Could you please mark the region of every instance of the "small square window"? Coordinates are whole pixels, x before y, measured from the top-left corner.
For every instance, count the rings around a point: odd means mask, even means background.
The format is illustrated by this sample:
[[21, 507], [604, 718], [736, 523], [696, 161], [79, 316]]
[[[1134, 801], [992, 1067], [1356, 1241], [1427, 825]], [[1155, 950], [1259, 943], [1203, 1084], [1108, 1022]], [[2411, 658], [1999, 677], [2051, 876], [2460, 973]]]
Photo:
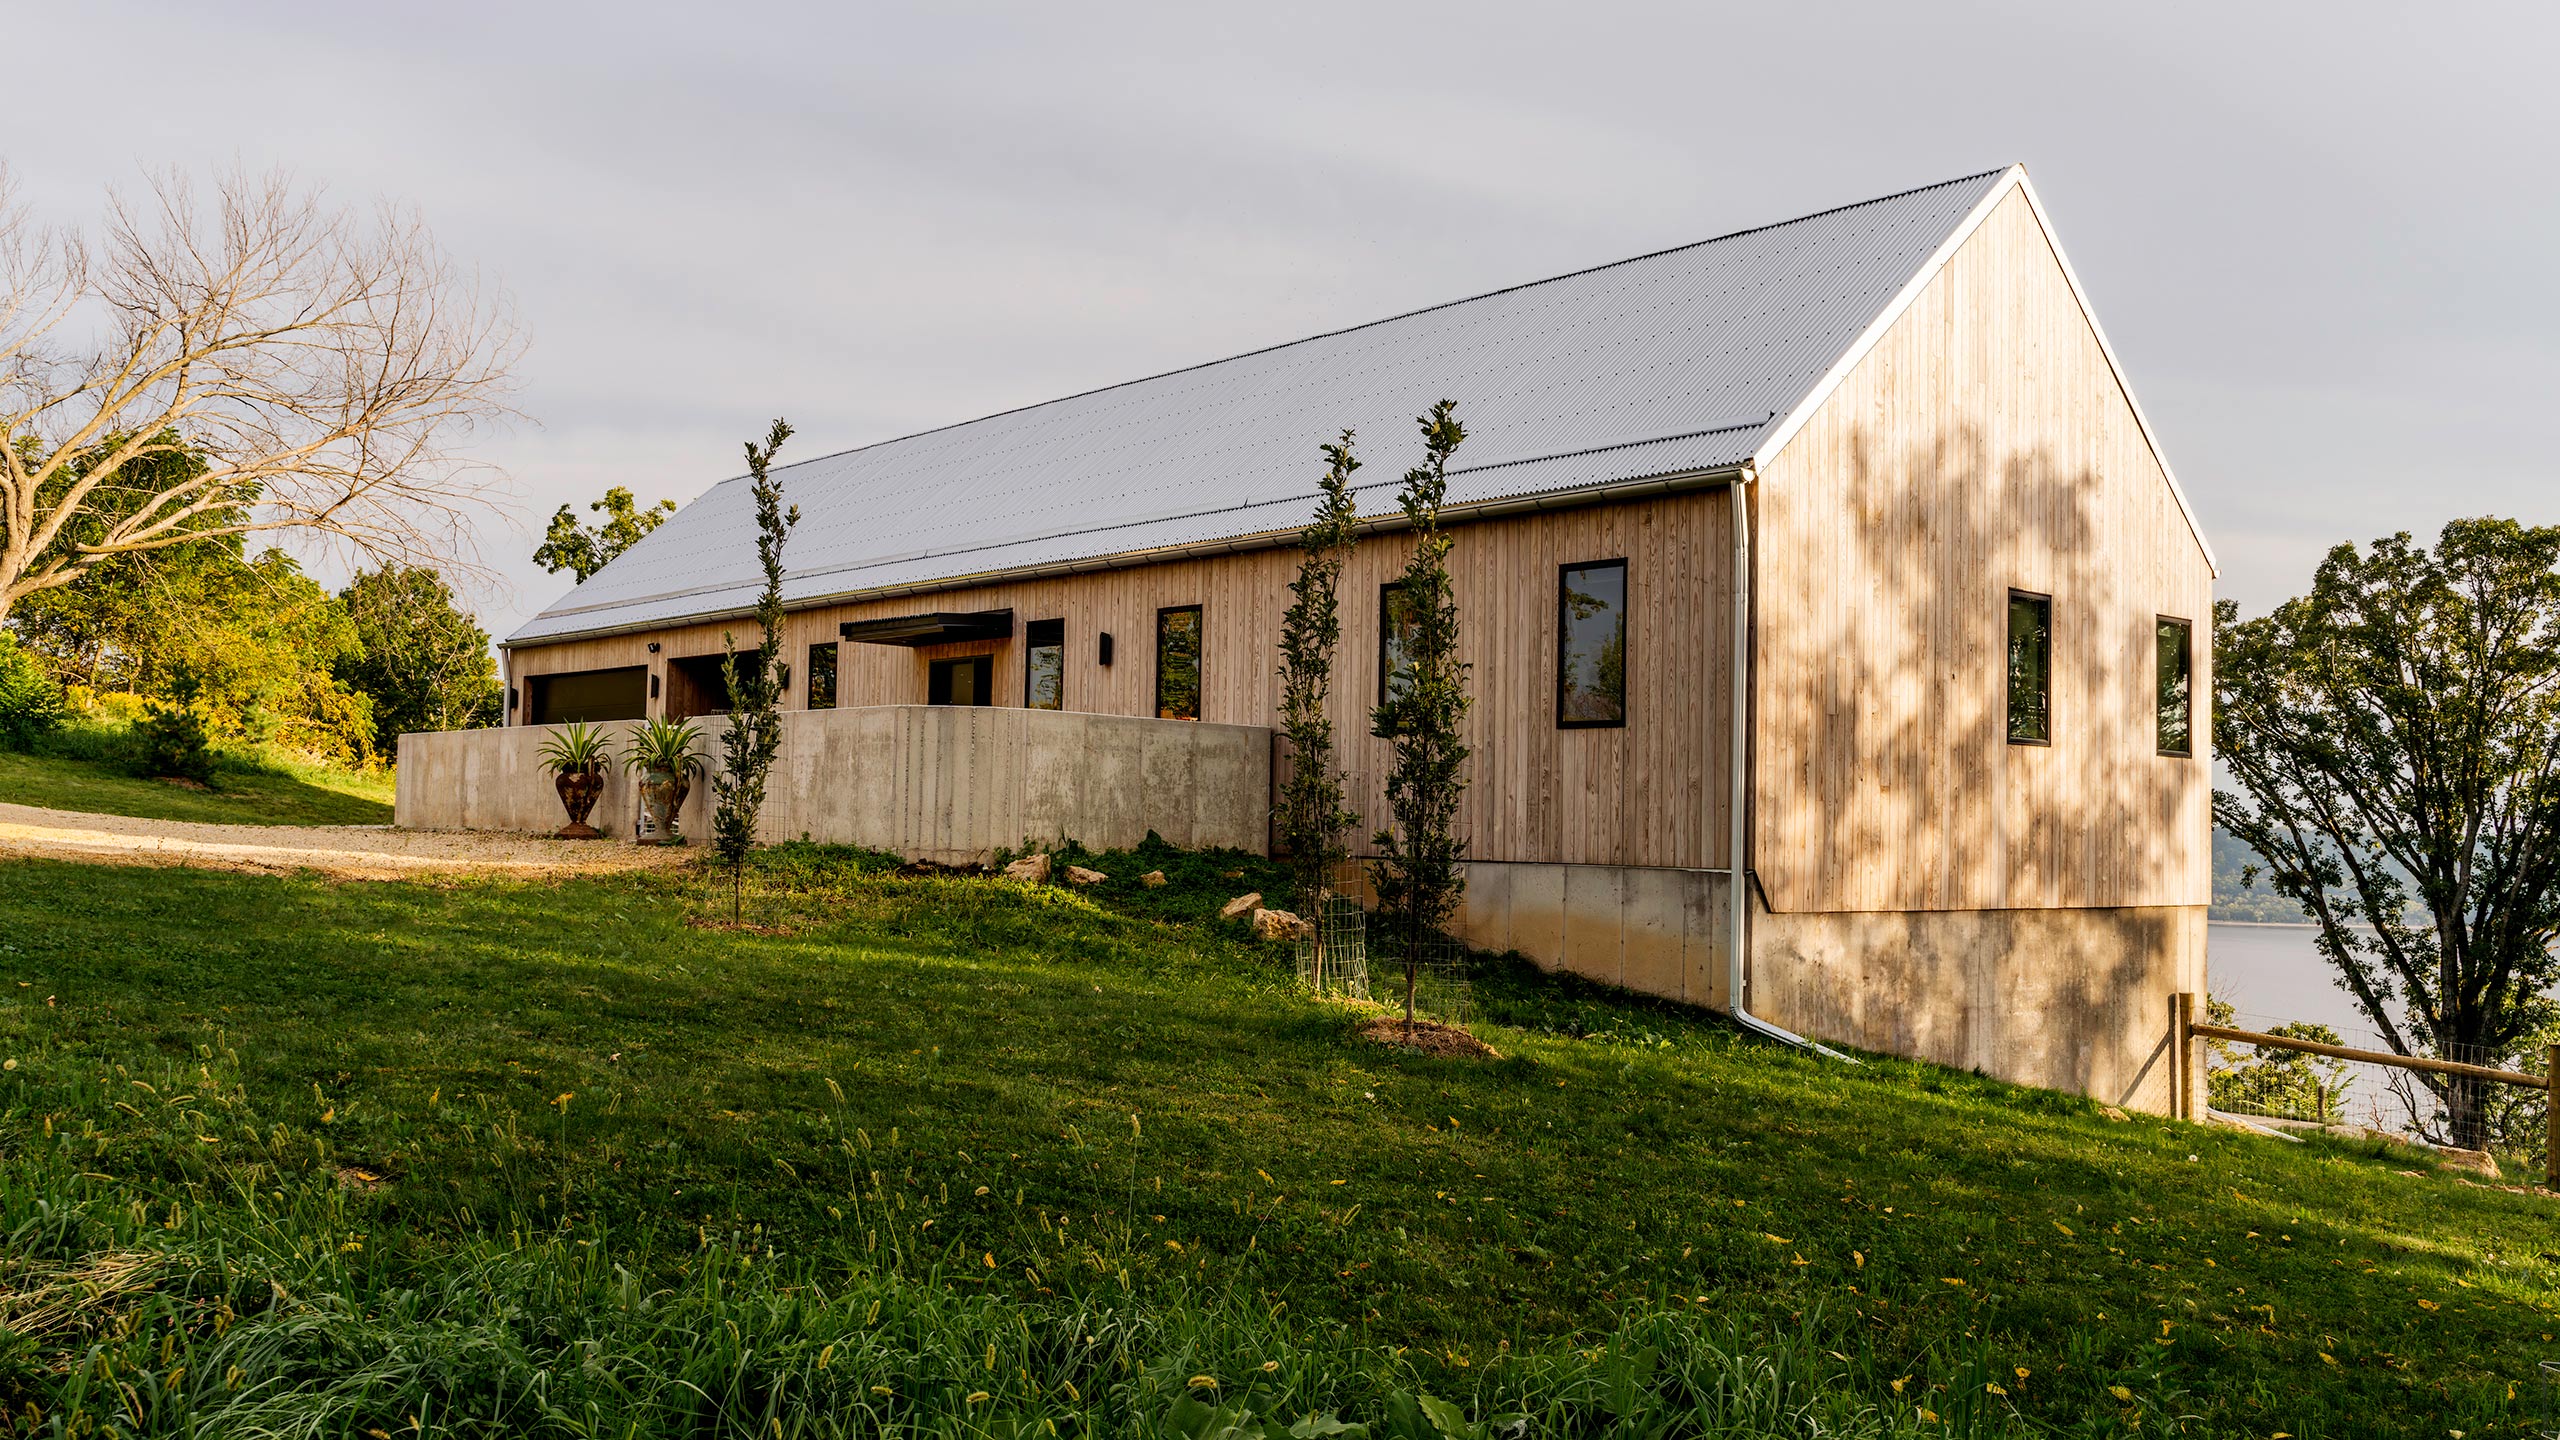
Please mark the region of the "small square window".
[[807, 708], [814, 710], [835, 708], [837, 704], [837, 678], [838, 644], [834, 642], [812, 644], [809, 648], [807, 666], [808, 683]]
[[1560, 566], [1558, 592], [1557, 725], [1561, 728], [1617, 728], [1626, 724], [1626, 626], [1627, 562], [1623, 559]]
[[2167, 756], [2192, 756], [2192, 622], [2166, 616], [2156, 618], [2155, 662], [2156, 670], [2155, 694], [2158, 753]]
[[1203, 658], [1203, 610], [1198, 605], [1160, 609], [1157, 620], [1156, 708], [1158, 718], [1196, 721], [1201, 717]]
[[2012, 590], [2008, 602], [2008, 624], [2006, 721], [2008, 742], [2015, 744], [2046, 745], [2052, 744], [2051, 687], [2052, 648], [2051, 627], [2052, 597]]

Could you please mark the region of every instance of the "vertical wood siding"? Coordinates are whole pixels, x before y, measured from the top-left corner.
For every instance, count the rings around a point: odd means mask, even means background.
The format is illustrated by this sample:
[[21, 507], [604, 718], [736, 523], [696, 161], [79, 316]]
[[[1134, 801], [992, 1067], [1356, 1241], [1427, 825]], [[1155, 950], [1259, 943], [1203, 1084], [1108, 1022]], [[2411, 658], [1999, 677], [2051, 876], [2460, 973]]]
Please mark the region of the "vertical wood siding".
[[[2024, 196], [2012, 194], [1990, 217], [1756, 483], [1756, 764], [1752, 862], [1775, 911], [1856, 911], [2207, 904], [2208, 890], [2211, 572]], [[2004, 740], [2005, 600], [2012, 587], [2053, 596], [2053, 745], [2016, 747]], [[2153, 624], [2159, 614], [2195, 622], [2194, 759], [2155, 754]]]
[[[1463, 822], [1478, 860], [1711, 868], [1726, 863], [1731, 538], [1726, 493], [1710, 491], [1492, 520], [1454, 527], [1453, 576], [1475, 699], [1468, 735], [1473, 754]], [[1013, 608], [1015, 639], [917, 648], [846, 644], [839, 650], [838, 706], [924, 703], [927, 660], [971, 653], [995, 655], [994, 702], [1019, 707], [1023, 698], [1021, 622], [1063, 618], [1066, 635], [1065, 709], [1140, 717], [1153, 715], [1155, 618], [1160, 607], [1201, 604], [1204, 618], [1203, 721], [1276, 726], [1278, 637], [1299, 552], [1284, 548], [812, 609], [789, 617], [785, 651], [793, 670], [788, 706], [804, 705], [808, 644], [835, 639], [840, 622], [924, 612]], [[1622, 729], [1558, 730], [1554, 724], [1558, 566], [1621, 557], [1628, 559], [1628, 724]], [[1394, 578], [1410, 551], [1410, 537], [1395, 532], [1364, 539], [1341, 583], [1343, 638], [1336, 664], [1335, 718], [1363, 825], [1358, 838], [1384, 823], [1388, 746], [1368, 735], [1368, 710], [1377, 701], [1378, 587]], [[662, 676], [672, 658], [721, 651], [723, 623], [517, 649], [512, 655], [513, 684], [534, 675], [646, 662]], [[1115, 664], [1097, 664], [1099, 633], [1115, 635]], [[724, 622], [747, 645], [755, 627], [745, 620]]]

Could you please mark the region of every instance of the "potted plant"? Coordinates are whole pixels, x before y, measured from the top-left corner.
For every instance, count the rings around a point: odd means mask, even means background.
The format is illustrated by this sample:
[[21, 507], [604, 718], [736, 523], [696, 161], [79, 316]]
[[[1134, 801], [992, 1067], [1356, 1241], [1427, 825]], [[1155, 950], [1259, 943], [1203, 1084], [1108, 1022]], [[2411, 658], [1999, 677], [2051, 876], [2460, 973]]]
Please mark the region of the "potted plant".
[[661, 717], [644, 721], [622, 761], [627, 769], [641, 777], [640, 793], [649, 832], [638, 843], [652, 845], [682, 845], [686, 843], [678, 828], [679, 812], [694, 780], [704, 772], [705, 762], [693, 751], [700, 738], [700, 729], [692, 720], [675, 720]]
[[555, 774], [555, 785], [570, 822], [555, 833], [555, 839], [601, 839], [601, 832], [587, 823], [605, 785], [604, 769], [610, 761], [608, 734], [596, 726], [574, 720], [545, 739], [537, 752], [543, 767]]

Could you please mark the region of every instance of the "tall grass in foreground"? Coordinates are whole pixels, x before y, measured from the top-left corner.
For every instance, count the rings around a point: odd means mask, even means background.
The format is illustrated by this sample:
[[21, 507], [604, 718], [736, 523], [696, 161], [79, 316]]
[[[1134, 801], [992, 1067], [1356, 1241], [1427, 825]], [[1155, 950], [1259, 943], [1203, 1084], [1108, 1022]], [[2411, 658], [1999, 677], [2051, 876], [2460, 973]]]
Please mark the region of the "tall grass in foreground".
[[[1467, 1357], [1409, 1352], [1224, 1285], [1149, 1266], [1127, 1236], [1069, 1245], [1064, 1222], [1035, 1221], [1057, 1244], [1018, 1277], [995, 1275], [996, 1261], [939, 1241], [876, 1170], [841, 1194], [850, 1243], [821, 1257], [780, 1253], [758, 1227], [699, 1235], [692, 1253], [669, 1255], [575, 1228], [377, 1243], [387, 1190], [318, 1135], [264, 1115], [211, 1046], [149, 1075], [42, 1048], [6, 1076], [8, 1152], [0, 1161], [0, 1399], [13, 1432], [55, 1435], [776, 1435], [1414, 1436], [1538, 1435], [1873, 1436], [2007, 1433], [2007, 1413], [1979, 1362], [1940, 1392], [1887, 1408], [1866, 1399], [1894, 1389], [1820, 1313], [1779, 1334], [1689, 1309], [1631, 1311], [1598, 1338]], [[868, 1135], [845, 1141], [846, 1158], [878, 1156]]]

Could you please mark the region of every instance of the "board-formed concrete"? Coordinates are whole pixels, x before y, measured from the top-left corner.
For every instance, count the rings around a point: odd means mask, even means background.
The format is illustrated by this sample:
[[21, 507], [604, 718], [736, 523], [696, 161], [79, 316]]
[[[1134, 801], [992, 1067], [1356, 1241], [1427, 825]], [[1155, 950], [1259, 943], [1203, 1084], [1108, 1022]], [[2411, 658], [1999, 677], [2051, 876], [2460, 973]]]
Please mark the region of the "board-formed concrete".
[[2084, 1093], [2124, 1108], [2171, 1114], [2175, 1092], [2170, 1010], [2176, 993], [2205, 991], [2206, 916], [2201, 906], [1754, 914], [1750, 997], [1754, 1011], [1790, 1028], [1872, 1050], [1976, 1070], [2012, 1082]]
[[[782, 713], [782, 740], [760, 818], [759, 839], [854, 844], [953, 865], [987, 858], [999, 848], [1071, 839], [1096, 848], [1133, 847], [1151, 830], [1183, 848], [1264, 848], [1270, 803], [1270, 732], [1262, 728], [1013, 708], [883, 706]], [[401, 736], [394, 823], [409, 829], [543, 831], [561, 824], [560, 807], [535, 751], [554, 727], [517, 727]], [[617, 769], [592, 822], [609, 833], [630, 835], [638, 812], [637, 786]], [[697, 840], [709, 834], [710, 785], [698, 782], [680, 817], [681, 830]], [[704, 720], [700, 752], [714, 765], [725, 721]], [[634, 725], [615, 724], [617, 748]]]

